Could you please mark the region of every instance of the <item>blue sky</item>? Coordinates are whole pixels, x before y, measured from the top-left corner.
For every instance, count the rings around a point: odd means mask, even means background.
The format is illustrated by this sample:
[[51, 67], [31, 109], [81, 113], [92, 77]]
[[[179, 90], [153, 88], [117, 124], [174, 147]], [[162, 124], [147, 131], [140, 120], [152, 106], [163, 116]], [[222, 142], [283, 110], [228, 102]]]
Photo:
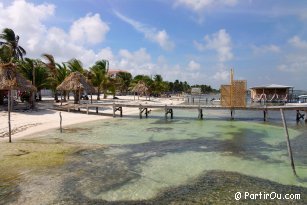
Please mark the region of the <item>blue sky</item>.
[[87, 68], [100, 59], [109, 59], [111, 69], [121, 69], [129, 71], [134, 75], [139, 74], [145, 74], [149, 75], [162, 74], [165, 80], [176, 80], [187, 81], [191, 84], [209, 84], [216, 88], [228, 82], [230, 67], [235, 69], [235, 78], [248, 80], [248, 87], [266, 84], [280, 84], [291, 85], [298, 89], [307, 90], [307, 2], [303, 0], [292, 1], [288, 0], [173, 0], [166, 1], [160, 0], [24, 0], [0, 0], [0, 29], [11, 27], [21, 38], [20, 44], [28, 51], [27, 57], [39, 58], [43, 52], [53, 54], [57, 62], [65, 62], [74, 57], [80, 59]]

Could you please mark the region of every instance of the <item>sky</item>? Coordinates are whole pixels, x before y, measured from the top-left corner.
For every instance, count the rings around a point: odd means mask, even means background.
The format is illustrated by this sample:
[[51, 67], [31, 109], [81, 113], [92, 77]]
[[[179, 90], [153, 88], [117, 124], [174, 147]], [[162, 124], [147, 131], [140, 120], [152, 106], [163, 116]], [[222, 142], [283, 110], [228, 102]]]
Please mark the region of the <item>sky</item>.
[[229, 83], [230, 68], [234, 69], [235, 79], [246, 79], [248, 87], [270, 84], [279, 84], [292, 86], [296, 89], [307, 90], [307, 0], [167, 0], [28, 0], [0, 0], [0, 30], [11, 27], [20, 38], [20, 44], [27, 52], [26, 58], [40, 58], [43, 53], [52, 54], [57, 62], [66, 62], [73, 58], [81, 60], [85, 68], [89, 68], [97, 61], [103, 59], [109, 60], [111, 69], [121, 69], [131, 72], [134, 76], [140, 74], [152, 75], [161, 74], [164, 80], [173, 81], [177, 79], [181, 81], [186, 81], [190, 84], [206, 84], [218, 89], [221, 84]]

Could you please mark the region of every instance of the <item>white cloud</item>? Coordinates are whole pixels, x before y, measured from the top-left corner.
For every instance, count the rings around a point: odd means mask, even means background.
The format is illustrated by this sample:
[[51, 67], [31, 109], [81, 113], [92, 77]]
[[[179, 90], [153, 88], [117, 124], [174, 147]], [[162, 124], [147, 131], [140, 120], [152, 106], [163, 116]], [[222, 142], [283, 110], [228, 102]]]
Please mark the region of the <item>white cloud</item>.
[[107, 33], [110, 29], [108, 25], [104, 22], [101, 19], [99, 14], [98, 14], [93, 15], [89, 14], [84, 17], [77, 20], [73, 23], [70, 29], [70, 35], [73, 41], [78, 42], [96, 44], [101, 42], [105, 40], [105, 37]]
[[1, 5], [0, 8], [0, 29], [6, 28], [11, 28], [18, 34], [22, 34], [20, 39], [20, 43], [24, 45], [26, 44], [26, 47], [32, 49], [39, 45], [38, 42], [41, 37], [46, 33], [47, 29], [43, 22], [54, 15], [55, 6], [51, 4], [47, 4], [35, 5], [33, 3], [29, 3], [24, 0], [18, 0], [11, 2], [11, 4], [7, 6]]
[[307, 68], [306, 70], [307, 64], [306, 52], [307, 46], [307, 41], [303, 40], [299, 37], [297, 36], [293, 36], [292, 38], [287, 41], [291, 45], [291, 49], [289, 49], [289, 52], [285, 53], [285, 54], [282, 59], [282, 62], [277, 66], [277, 70], [284, 72], [292, 73], [293, 74], [299, 76], [303, 76], [307, 74]]
[[81, 60], [86, 68], [99, 59], [103, 58], [108, 49], [103, 49], [97, 53], [91, 49], [84, 47], [82, 43], [90, 43], [92, 44], [101, 42], [105, 39], [105, 35], [109, 30], [108, 25], [102, 21], [99, 14], [87, 15], [73, 22], [69, 32], [57, 27], [49, 27], [45, 25], [44, 21], [52, 18], [55, 13], [55, 6], [51, 4], [36, 4], [28, 2], [24, 0], [16, 0], [7, 5], [0, 4], [0, 30], [1, 30], [7, 27], [13, 29], [16, 34], [20, 36], [20, 40], [19, 44], [28, 51], [26, 57], [35, 58], [40, 58], [43, 53], [48, 53], [53, 54], [57, 62], [64, 62], [69, 60], [72, 58], [77, 58]]
[[188, 65], [188, 70], [191, 71], [196, 71], [200, 70], [200, 66], [201, 67], [199, 63], [198, 63], [193, 60], [191, 60]]
[[238, 0], [175, 0], [175, 6], [179, 6], [180, 5], [197, 12], [200, 12], [210, 7], [215, 6], [233, 6], [237, 4]]
[[283, 63], [278, 66], [277, 65], [277, 70], [284, 72], [296, 73], [296, 74], [301, 76], [307, 74], [307, 68], [306, 70], [307, 64], [307, 60], [305, 54], [306, 53], [300, 53], [296, 52], [293, 54], [289, 54], [284, 57]]
[[229, 71], [225, 70], [221, 70], [221, 71], [216, 72], [214, 76], [213, 77], [214, 80], [221, 81], [227, 81], [225, 80], [229, 79]]
[[120, 13], [116, 11], [114, 11], [115, 15], [119, 18], [125, 22], [129, 24], [135, 29], [139, 32], [143, 33], [146, 39], [150, 40], [150, 41], [158, 43], [160, 47], [161, 47], [166, 50], [172, 50], [175, 46], [174, 42], [171, 41], [170, 38], [165, 30], [157, 30], [156, 28], [152, 27], [150, 27], [132, 19], [127, 17]]
[[261, 54], [274, 53], [278, 53], [282, 50], [279, 49], [281, 48], [276, 45], [272, 44], [269, 45], [265, 45], [259, 46], [252, 45], [252, 49], [254, 54]]
[[230, 69], [223, 63], [219, 63], [215, 66], [215, 70], [217, 70], [213, 76], [212, 75], [212, 79], [220, 84], [225, 83], [229, 83]]
[[307, 49], [307, 41], [305, 41], [301, 39], [297, 36], [293, 36], [288, 42], [294, 47], [302, 49]]
[[225, 29], [221, 29], [217, 32], [212, 34], [213, 35], [208, 35], [204, 36], [204, 38], [205, 44], [202, 44], [196, 41], [194, 41], [194, 43], [197, 49], [201, 51], [208, 50], [215, 50], [217, 53], [219, 62], [224, 62], [233, 59], [232, 47], [231, 43], [232, 44], [230, 35], [227, 33]]

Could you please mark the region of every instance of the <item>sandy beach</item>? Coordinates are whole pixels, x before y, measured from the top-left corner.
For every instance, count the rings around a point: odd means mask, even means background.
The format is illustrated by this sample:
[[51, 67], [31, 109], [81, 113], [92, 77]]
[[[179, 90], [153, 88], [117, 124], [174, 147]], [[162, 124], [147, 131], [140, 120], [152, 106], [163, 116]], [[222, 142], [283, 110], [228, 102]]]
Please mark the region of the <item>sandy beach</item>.
[[[37, 109], [32, 111], [32, 110], [21, 112], [23, 111], [12, 112], [11, 115], [12, 136], [12, 140], [25, 137], [30, 137], [37, 133], [45, 131], [49, 129], [59, 129], [60, 123], [60, 112], [62, 116], [62, 123], [63, 127], [74, 124], [82, 123], [92, 121], [112, 118], [112, 109], [109, 107], [103, 108], [105, 109], [99, 111], [99, 114], [94, 114], [94, 112], [88, 115], [84, 113], [76, 112], [59, 111], [53, 108], [55, 104], [51, 102], [51, 98], [46, 98], [49, 100], [43, 99], [43, 101], [37, 104]], [[170, 98], [151, 98], [150, 100], [146, 100], [144, 96], [139, 98], [132, 96], [120, 96], [117, 101], [123, 101], [128, 103], [145, 104], [179, 104], [184, 101]], [[0, 128], [0, 142], [4, 142], [8, 140], [8, 134], [7, 111], [0, 111], [0, 117], [1, 121]], [[140, 111], [136, 108], [124, 108], [123, 115], [132, 114], [136, 114]], [[94, 101], [96, 98], [94, 95]]]

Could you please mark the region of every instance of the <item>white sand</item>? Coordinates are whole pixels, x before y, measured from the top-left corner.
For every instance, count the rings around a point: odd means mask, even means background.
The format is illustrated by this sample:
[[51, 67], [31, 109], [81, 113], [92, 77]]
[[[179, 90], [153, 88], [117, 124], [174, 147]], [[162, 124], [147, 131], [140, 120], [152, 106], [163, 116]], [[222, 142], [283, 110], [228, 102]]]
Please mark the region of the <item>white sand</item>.
[[[44, 102], [44, 97], [42, 102], [37, 105], [38, 109], [37, 111], [30, 111], [22, 112], [20, 111], [11, 113], [11, 123], [13, 135], [12, 136], [12, 140], [23, 137], [32, 136], [36, 133], [42, 132], [51, 129], [59, 129], [60, 123], [59, 111], [52, 109], [53, 103]], [[102, 115], [105, 114], [112, 114], [112, 109], [107, 107], [102, 111], [100, 110], [98, 115], [96, 114], [89, 114], [74, 112], [69, 112], [63, 111], [61, 112], [63, 120], [62, 123], [63, 127], [74, 124], [98, 120], [112, 118], [112, 115]], [[141, 104], [178, 104], [183, 102], [182, 100], [167, 98], [153, 98], [149, 101], [145, 101], [145, 98], [143, 97], [138, 100], [134, 100], [134, 96], [119, 96], [119, 101]], [[7, 111], [0, 111], [0, 142], [4, 142], [8, 141], [8, 135], [7, 137], [8, 127], [8, 115]], [[123, 115], [132, 114], [138, 114], [139, 111], [138, 108], [127, 108], [123, 107]]]

